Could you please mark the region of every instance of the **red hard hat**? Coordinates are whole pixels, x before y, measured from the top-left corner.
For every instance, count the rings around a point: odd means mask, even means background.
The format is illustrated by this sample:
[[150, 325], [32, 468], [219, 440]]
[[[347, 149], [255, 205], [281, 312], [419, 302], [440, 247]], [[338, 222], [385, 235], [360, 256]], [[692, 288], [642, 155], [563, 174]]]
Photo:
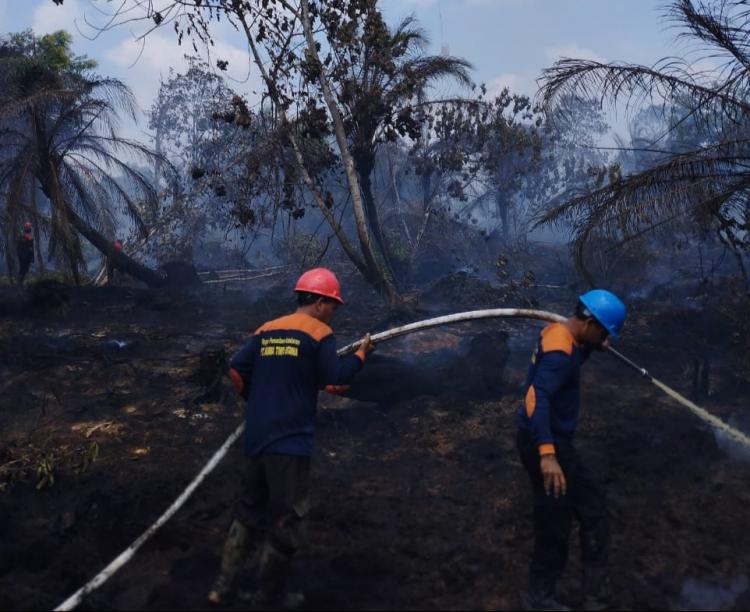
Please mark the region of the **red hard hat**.
[[333, 272], [325, 268], [317, 268], [306, 271], [302, 274], [298, 280], [294, 290], [297, 292], [306, 292], [334, 299], [341, 304], [344, 304], [341, 294], [341, 290], [339, 282]]
[[28, 222], [24, 223], [24, 230], [29, 231], [33, 228], [31, 227], [33, 227], [31, 222]]
[[118, 239], [114, 241], [114, 246], [115, 250], [120, 251], [122, 251], [123, 247], [123, 245], [122, 241]]

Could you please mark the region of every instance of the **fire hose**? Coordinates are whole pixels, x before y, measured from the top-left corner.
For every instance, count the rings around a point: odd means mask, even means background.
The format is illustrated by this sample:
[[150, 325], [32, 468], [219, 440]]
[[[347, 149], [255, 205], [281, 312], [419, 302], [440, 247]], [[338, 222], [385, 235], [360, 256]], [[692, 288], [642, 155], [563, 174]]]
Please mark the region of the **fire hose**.
[[687, 408], [697, 416], [715, 428], [723, 432], [735, 441], [750, 448], [750, 438], [740, 430], [735, 429], [682, 395], [651, 375], [646, 369], [636, 364], [628, 358], [609, 346], [608, 352], [625, 364], [635, 370], [655, 386]]
[[[183, 506], [197, 488], [222, 460], [236, 440], [243, 434], [245, 425], [243, 421], [232, 433], [193, 480], [165, 512], [135, 541], [91, 580], [58, 606], [55, 611], [73, 610], [82, 602], [83, 598], [101, 586], [133, 557], [138, 550]], [[510, 309], [504, 308], [472, 311], [437, 317], [405, 325], [372, 335], [371, 340], [376, 343], [393, 339], [410, 333], [448, 324], [484, 319], [501, 318], [521, 318], [541, 320], [551, 322], [563, 322], [566, 318], [551, 312], [529, 309]], [[730, 426], [650, 375], [647, 371], [610, 347], [608, 352], [627, 365], [637, 371], [660, 389], [693, 412], [697, 416], [714, 427], [726, 433], [733, 439], [750, 448], [750, 438], [740, 431]], [[338, 350], [340, 356], [354, 352], [359, 345], [359, 340]]]

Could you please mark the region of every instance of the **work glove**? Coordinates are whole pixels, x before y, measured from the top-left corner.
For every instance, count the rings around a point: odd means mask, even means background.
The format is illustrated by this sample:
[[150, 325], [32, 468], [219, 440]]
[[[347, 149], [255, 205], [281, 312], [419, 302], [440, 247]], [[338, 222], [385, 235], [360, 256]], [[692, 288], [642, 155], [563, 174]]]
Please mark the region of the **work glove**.
[[364, 337], [359, 347], [356, 352], [356, 355], [364, 362], [367, 355], [375, 350], [376, 346], [372, 341], [369, 332]]
[[351, 385], [327, 385], [324, 387], [324, 391], [330, 394], [338, 395], [342, 395], [348, 391]]

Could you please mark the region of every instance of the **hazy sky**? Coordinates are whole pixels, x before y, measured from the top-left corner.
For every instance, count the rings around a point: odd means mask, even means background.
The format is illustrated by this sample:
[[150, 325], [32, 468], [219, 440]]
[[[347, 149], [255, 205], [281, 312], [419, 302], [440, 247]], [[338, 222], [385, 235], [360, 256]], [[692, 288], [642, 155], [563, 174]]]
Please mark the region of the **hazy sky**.
[[[676, 32], [663, 17], [664, 3], [651, 0], [382, 0], [381, 5], [389, 23], [395, 24], [409, 14], [414, 13], [432, 41], [431, 52], [440, 53], [442, 46], [447, 45], [451, 54], [467, 58], [475, 67], [475, 81], [487, 83], [491, 90], [507, 85], [517, 91], [532, 94], [536, 91], [535, 79], [560, 56], [592, 58], [650, 64], [667, 55], [680, 55], [685, 49], [674, 42]], [[157, 91], [160, 75], [167, 76], [170, 66], [179, 70], [185, 65], [183, 54], [193, 51], [191, 46], [178, 47], [173, 31], [166, 29], [151, 34], [138, 61], [140, 46], [133, 41], [138, 25], [125, 26], [103, 33], [94, 40], [87, 40], [78, 30], [90, 36], [95, 33], [85, 22], [103, 23], [105, 16], [101, 13], [111, 5], [103, 0], [66, 0], [61, 8], [49, 0], [0, 0], [0, 33], [31, 28], [38, 34], [66, 28], [74, 34], [74, 51], [97, 59], [100, 73], [121, 78], [133, 89], [142, 108], [148, 109]], [[250, 70], [241, 38], [225, 26], [218, 37], [217, 56], [230, 60], [229, 76], [235, 80], [230, 86], [244, 93], [250, 93], [257, 83], [254, 70]]]

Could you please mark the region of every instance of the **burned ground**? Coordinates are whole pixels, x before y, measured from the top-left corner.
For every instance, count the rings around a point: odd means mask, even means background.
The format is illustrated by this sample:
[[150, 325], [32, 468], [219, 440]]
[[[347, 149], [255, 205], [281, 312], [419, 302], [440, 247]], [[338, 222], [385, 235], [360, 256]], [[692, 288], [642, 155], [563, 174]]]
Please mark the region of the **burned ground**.
[[[92, 577], [162, 513], [238, 423], [241, 410], [226, 378], [212, 376], [256, 325], [292, 307], [284, 292], [290, 279], [280, 278], [277, 285], [255, 294], [200, 288], [183, 293], [127, 288], [50, 289], [57, 297], [51, 309], [28, 308], [28, 298], [4, 291], [5, 303], [14, 304], [0, 324], [0, 605], [5, 609], [51, 608]], [[348, 397], [322, 396], [314, 471], [315, 507], [310, 518], [310, 545], [297, 557], [292, 581], [308, 593], [311, 608], [517, 608], [531, 544], [530, 494], [514, 448], [515, 413], [536, 323], [495, 321], [460, 325], [416, 334], [382, 345]], [[604, 355], [595, 355], [585, 368], [584, 413], [579, 433], [581, 449], [608, 483], [611, 501], [615, 600], [618, 608], [645, 609], [718, 607], [744, 609], [750, 605], [746, 569], [750, 564], [750, 532], [747, 528], [749, 463], [719, 447], [713, 433], [651, 386]], [[241, 451], [237, 447], [187, 504], [126, 567], [84, 603], [86, 609], [204, 609], [237, 490]], [[736, 375], [737, 352], [725, 340], [732, 332], [712, 307], [693, 309], [634, 302], [621, 347], [678, 390], [691, 392], [693, 363], [710, 358], [711, 394], [701, 402], [724, 419], [745, 419], [748, 390]], [[440, 287], [411, 313], [386, 314], [372, 295], [348, 278], [350, 306], [342, 310], [336, 324], [340, 343], [400, 322], [458, 310], [503, 305], [486, 302], [492, 291], [478, 283], [452, 295]], [[541, 289], [534, 297], [542, 308], [565, 313], [574, 294]], [[562, 589], [563, 597], [577, 601], [576, 542]]]

